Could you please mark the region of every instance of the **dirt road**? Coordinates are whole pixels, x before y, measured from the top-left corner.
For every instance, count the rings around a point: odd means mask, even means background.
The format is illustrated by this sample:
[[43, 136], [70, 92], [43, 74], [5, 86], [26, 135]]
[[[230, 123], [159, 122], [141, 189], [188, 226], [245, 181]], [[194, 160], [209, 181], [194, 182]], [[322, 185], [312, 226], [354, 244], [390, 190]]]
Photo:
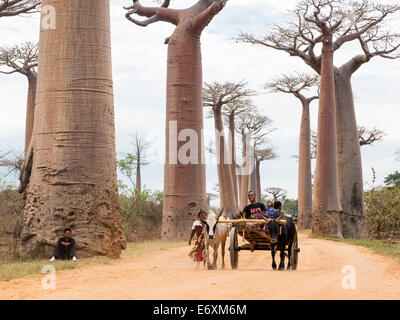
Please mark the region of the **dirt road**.
[[[99, 265], [78, 269], [61, 271], [56, 274], [56, 290], [42, 290], [43, 275], [29, 277], [0, 283], [0, 299], [183, 299], [348, 299], [400, 299], [400, 264], [392, 259], [377, 255], [364, 248], [323, 240], [312, 239], [300, 234], [299, 243], [301, 250], [299, 257], [299, 267], [297, 271], [272, 271], [270, 252], [239, 252], [239, 270], [231, 270], [229, 260], [229, 251], [226, 255], [226, 270], [196, 270], [187, 255], [189, 247], [173, 249], [139, 257], [124, 257], [114, 265]], [[350, 286], [355, 283], [355, 289], [343, 289], [342, 282]], [[356, 278], [350, 278], [353, 271]]]

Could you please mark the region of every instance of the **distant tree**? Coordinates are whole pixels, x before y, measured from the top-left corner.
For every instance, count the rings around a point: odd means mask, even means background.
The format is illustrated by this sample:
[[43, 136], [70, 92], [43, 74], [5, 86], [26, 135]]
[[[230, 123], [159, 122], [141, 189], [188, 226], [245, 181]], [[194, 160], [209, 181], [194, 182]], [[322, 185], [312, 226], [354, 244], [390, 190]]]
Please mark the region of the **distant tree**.
[[[358, 127], [359, 141], [360, 147], [361, 147], [374, 144], [375, 142], [379, 142], [383, 140], [383, 138], [385, 135], [384, 131], [376, 128], [371, 129], [361, 126]], [[317, 141], [317, 133], [315, 130], [311, 130], [311, 155], [312, 159], [316, 159]]]
[[257, 201], [258, 201], [262, 200], [261, 187], [261, 175], [260, 173], [261, 163], [268, 160], [272, 160], [277, 158], [277, 154], [273, 151], [273, 148], [267, 148], [269, 147], [260, 149], [255, 148], [255, 159], [256, 189], [256, 193]]
[[150, 142], [146, 141], [147, 140], [136, 131], [134, 135], [133, 136], [133, 144], [135, 152], [134, 155], [135, 159], [136, 179], [135, 188], [139, 191], [143, 190], [142, 189], [141, 180], [141, 168], [146, 165], [150, 164], [147, 152], [151, 144]]
[[396, 171], [395, 172], [391, 174], [386, 177], [385, 176], [384, 182], [387, 186], [392, 187], [400, 187], [400, 172]]
[[[244, 207], [248, 203], [247, 193], [251, 184], [252, 175], [254, 171], [255, 164], [254, 151], [254, 146], [257, 146], [273, 129], [271, 128], [272, 120], [268, 117], [259, 114], [256, 108], [252, 110], [241, 114], [237, 118], [235, 130], [240, 134], [242, 142], [242, 155], [241, 178], [241, 186], [239, 194], [240, 203], [240, 207]], [[253, 144], [258, 141], [259, 143]]]
[[0, 152], [0, 168], [2, 168], [6, 171], [4, 175], [6, 177], [10, 175], [10, 174], [14, 174], [15, 176], [19, 177], [20, 174], [22, 170], [22, 168], [24, 164], [24, 157], [23, 152], [15, 151], [10, 151], [5, 153]]
[[41, 4], [41, 0], [0, 0], [0, 17], [15, 16], [19, 15], [20, 14], [25, 14], [34, 13], [39, 11], [39, 5]]
[[268, 187], [270, 188], [266, 188], [264, 191], [273, 196], [274, 201], [276, 201], [280, 199], [282, 197], [287, 194], [287, 191], [285, 189], [278, 187]]
[[358, 129], [360, 146], [372, 145], [373, 143], [382, 141], [385, 134], [383, 130], [375, 129], [377, 128], [369, 129], [363, 126], [359, 126]]
[[39, 48], [37, 43], [30, 42], [26, 42], [19, 45], [15, 45], [11, 47], [4, 47], [0, 48], [0, 74], [11, 74], [18, 73], [24, 75], [28, 81], [28, 90], [26, 114], [25, 137], [25, 155], [28, 151], [28, 148], [31, 141], [34, 121], [34, 111], [36, 103], [37, 72], [38, 60], [38, 52]]
[[[211, 116], [214, 120], [216, 149], [218, 176], [220, 187], [220, 193], [221, 205], [225, 210], [229, 216], [235, 213], [237, 205], [237, 201], [236, 197], [234, 179], [232, 166], [236, 166], [233, 162], [234, 153], [227, 146], [223, 124], [223, 108], [229, 108], [229, 105], [241, 105], [246, 102], [248, 96], [252, 94], [252, 91], [246, 88], [247, 83], [243, 81], [237, 82], [230, 82], [228, 81], [221, 83], [215, 81], [211, 83], [205, 83], [203, 90], [203, 107], [211, 107]], [[235, 131], [227, 133], [231, 143], [235, 138], [230, 137]]]
[[134, 147], [134, 153], [127, 153], [124, 158], [117, 160], [117, 165], [122, 174], [124, 174], [130, 181], [134, 189], [141, 192], [141, 168], [146, 165], [150, 164], [148, 157], [147, 151], [151, 143], [149, 142], [142, 136], [137, 132], [134, 133], [132, 143]]
[[218, 198], [219, 197], [215, 194], [211, 193], [207, 193], [207, 200], [209, 208], [211, 205], [211, 201]]

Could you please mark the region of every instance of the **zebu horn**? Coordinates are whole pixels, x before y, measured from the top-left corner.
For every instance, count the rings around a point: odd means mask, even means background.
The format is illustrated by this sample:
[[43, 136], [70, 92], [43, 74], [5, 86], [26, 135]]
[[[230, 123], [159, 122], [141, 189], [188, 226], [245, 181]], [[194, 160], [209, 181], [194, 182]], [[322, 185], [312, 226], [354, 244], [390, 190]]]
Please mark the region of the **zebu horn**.
[[220, 218], [224, 210], [224, 209], [223, 207], [219, 214], [217, 218], [217, 220]]

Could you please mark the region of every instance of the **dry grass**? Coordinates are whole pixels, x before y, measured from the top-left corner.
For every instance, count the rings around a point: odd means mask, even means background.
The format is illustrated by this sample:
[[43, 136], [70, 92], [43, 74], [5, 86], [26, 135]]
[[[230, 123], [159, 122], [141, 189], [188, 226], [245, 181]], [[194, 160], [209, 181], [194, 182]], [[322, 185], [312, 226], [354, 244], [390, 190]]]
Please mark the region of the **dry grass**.
[[[56, 271], [79, 268], [95, 265], [104, 264], [115, 264], [120, 260], [103, 257], [82, 258], [75, 262], [71, 261], [61, 261], [49, 262], [48, 259], [25, 259], [17, 257], [6, 258], [0, 259], [0, 281], [7, 281], [35, 274], [41, 274], [43, 266], [51, 264], [56, 268]], [[160, 241], [152, 241], [137, 243], [128, 243], [127, 249], [122, 252], [121, 257], [141, 256], [159, 251], [163, 251], [184, 246], [187, 244], [183, 241], [179, 242], [167, 242], [159, 240]]]

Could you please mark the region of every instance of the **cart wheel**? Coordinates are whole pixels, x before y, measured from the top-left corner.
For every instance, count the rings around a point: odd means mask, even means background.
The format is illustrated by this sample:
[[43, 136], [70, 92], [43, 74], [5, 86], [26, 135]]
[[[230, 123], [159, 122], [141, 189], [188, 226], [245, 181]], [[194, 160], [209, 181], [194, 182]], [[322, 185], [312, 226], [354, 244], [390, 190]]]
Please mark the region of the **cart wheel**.
[[297, 230], [295, 236], [293, 243], [291, 251], [291, 262], [290, 260], [291, 265], [291, 269], [293, 270], [297, 270], [298, 260], [298, 251], [299, 253], [298, 245]]
[[230, 252], [231, 268], [233, 269], [237, 269], [238, 267], [238, 255], [239, 253], [237, 249], [238, 249], [238, 235], [237, 228], [233, 226], [230, 232]]

